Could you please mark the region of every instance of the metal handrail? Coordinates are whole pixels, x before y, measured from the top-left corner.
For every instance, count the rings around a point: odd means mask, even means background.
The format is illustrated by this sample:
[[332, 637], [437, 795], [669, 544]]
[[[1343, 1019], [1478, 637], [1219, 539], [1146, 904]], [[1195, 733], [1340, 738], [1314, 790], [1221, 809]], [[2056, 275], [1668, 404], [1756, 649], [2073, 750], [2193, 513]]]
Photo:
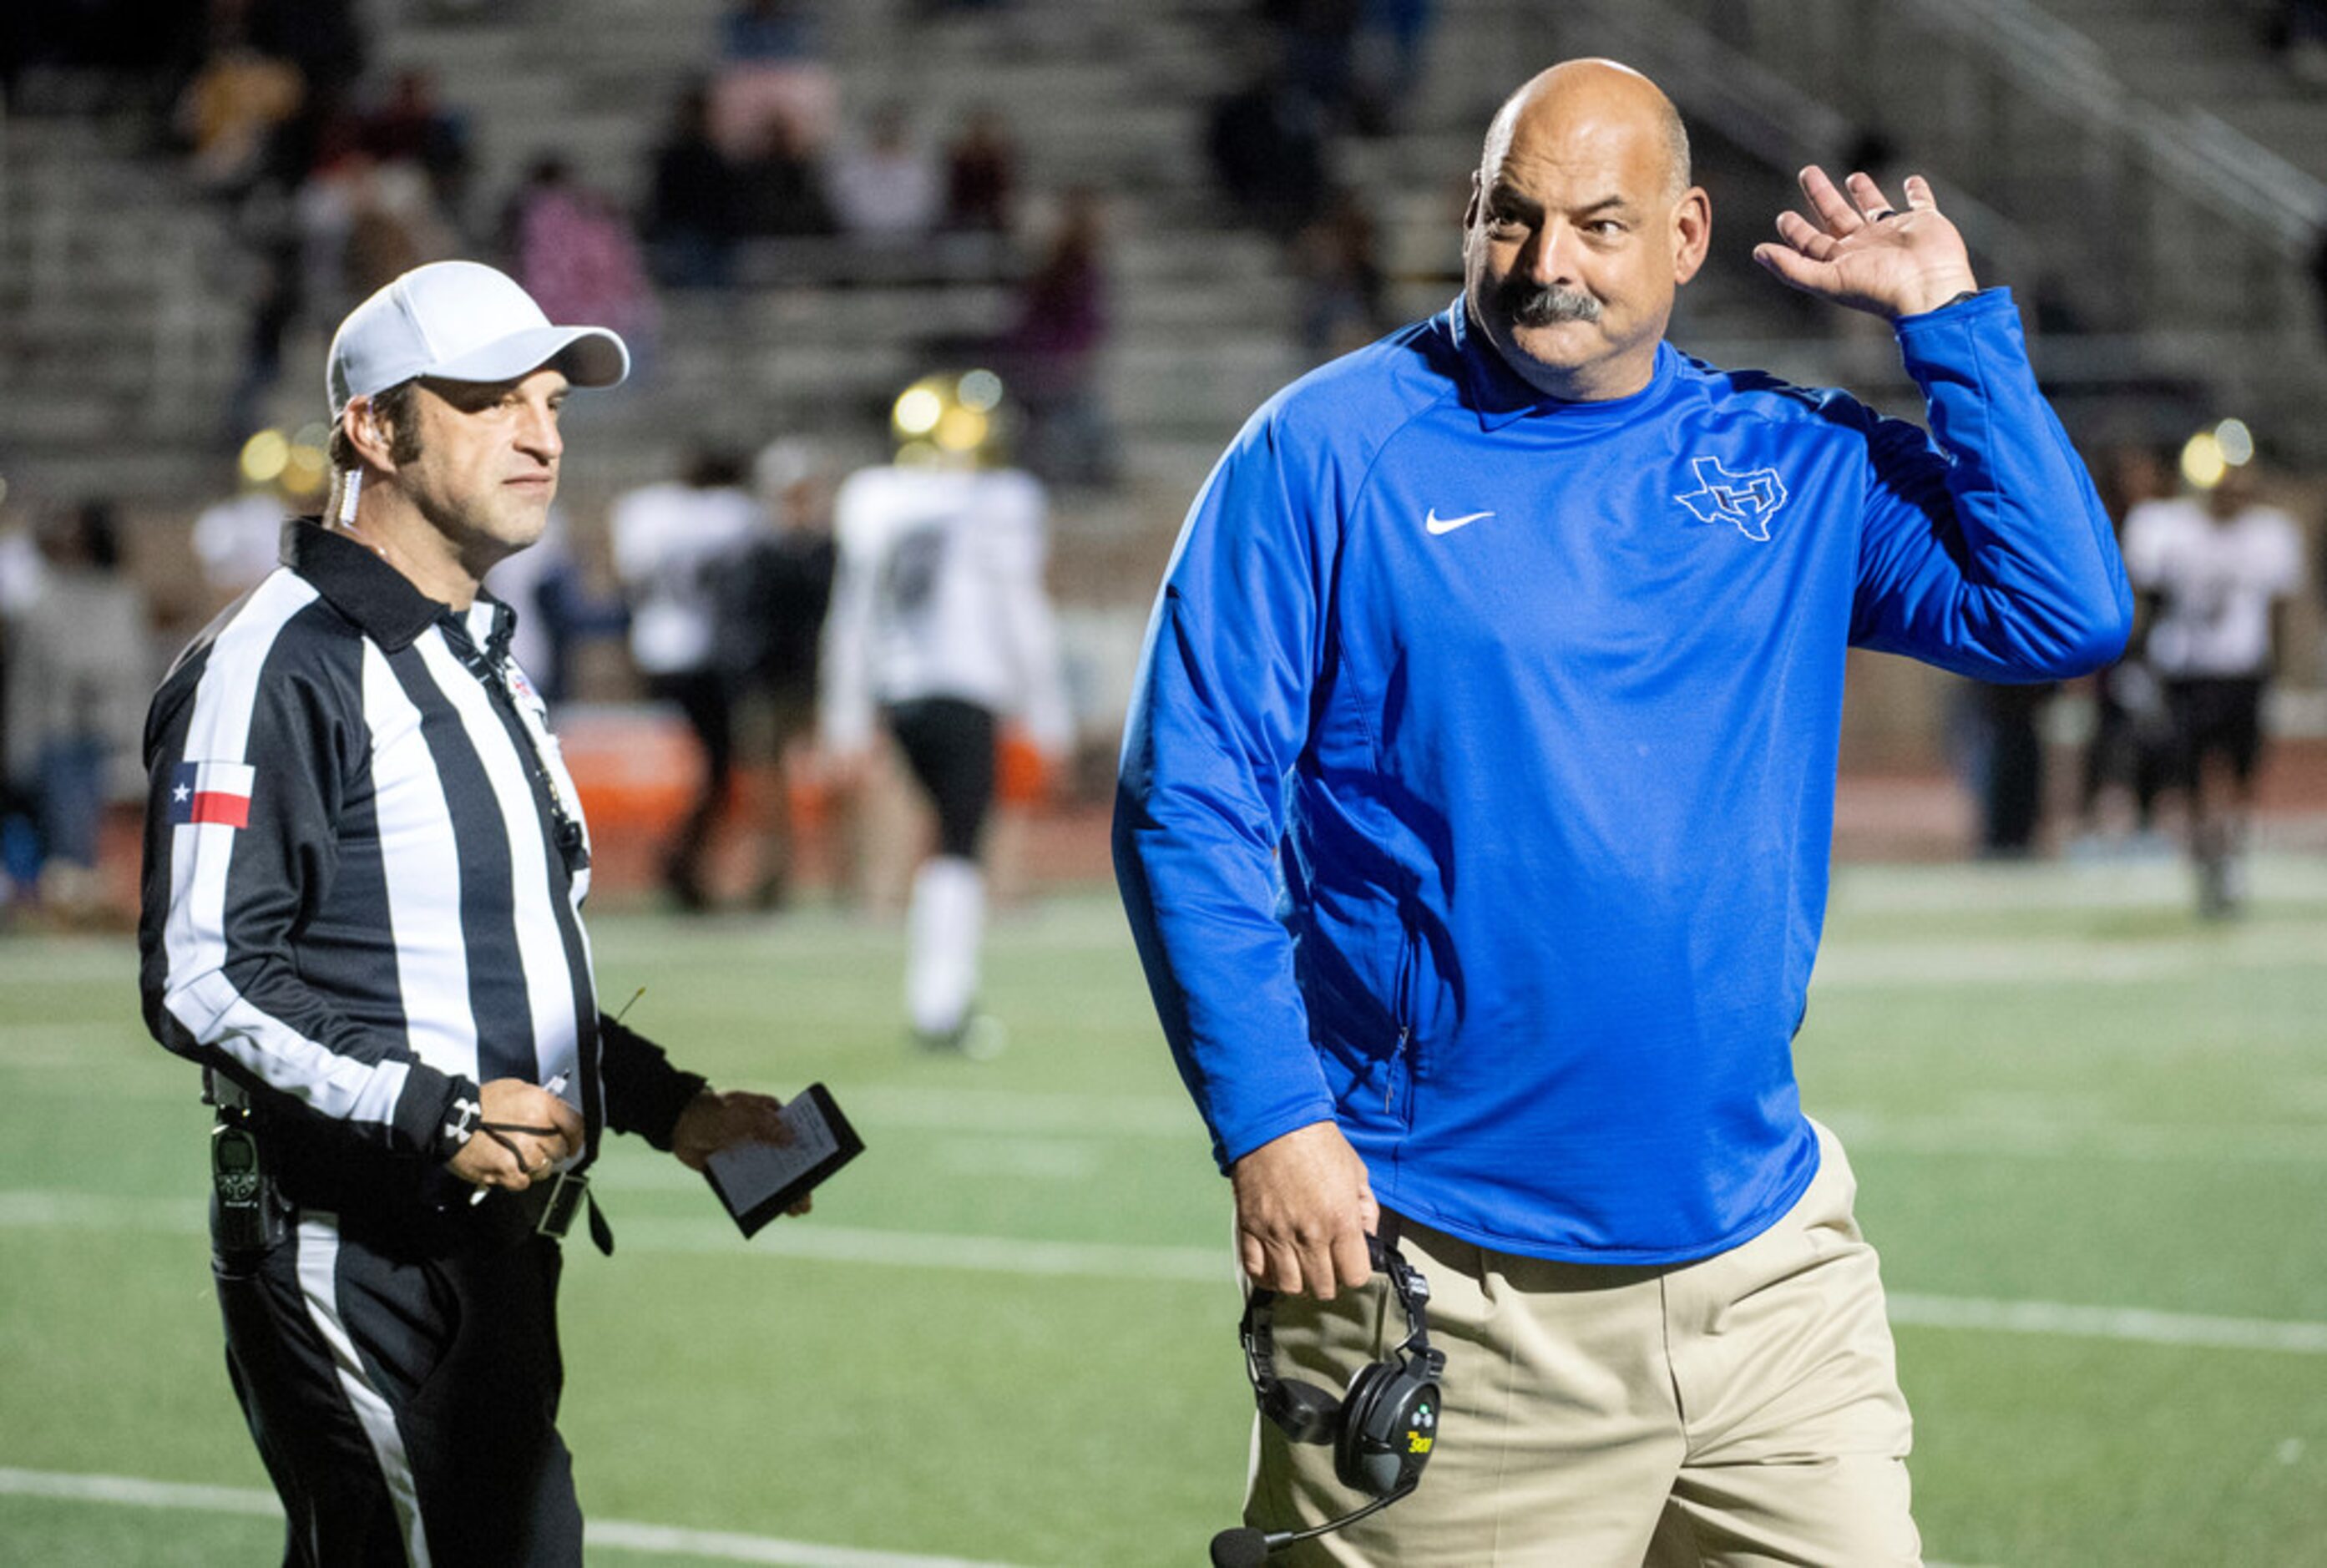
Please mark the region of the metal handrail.
[[2191, 107], [2172, 114], [2139, 99], [2108, 65], [2103, 51], [2088, 36], [2023, 0], [1888, 0], [1929, 28], [1965, 39], [1996, 68], [2042, 98], [2071, 108], [2091, 126], [2137, 145], [2180, 193], [2268, 234], [2289, 257], [2305, 254], [2327, 223], [2327, 185], [2211, 115]]

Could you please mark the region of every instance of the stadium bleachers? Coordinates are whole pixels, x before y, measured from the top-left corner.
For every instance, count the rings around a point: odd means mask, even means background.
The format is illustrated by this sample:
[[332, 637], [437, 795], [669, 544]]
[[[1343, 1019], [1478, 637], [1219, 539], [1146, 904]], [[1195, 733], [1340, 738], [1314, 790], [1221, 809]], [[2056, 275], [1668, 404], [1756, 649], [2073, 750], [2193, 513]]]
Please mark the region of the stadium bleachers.
[[[2001, 272], [2085, 324], [2093, 336], [2045, 346], [2071, 401], [2165, 383], [2261, 413], [2313, 404], [2327, 384], [2304, 247], [2327, 213], [2327, 109], [2270, 59], [2262, 5], [1904, 0], [1731, 5], [1699, 0], [1447, 0], [1421, 78], [1397, 95], [1398, 134], [1340, 148], [1338, 171], [1376, 207], [1397, 308], [1427, 311], [1450, 295], [1457, 265], [1448, 222], [1481, 119], [1521, 59], [1612, 51], [1668, 80], [1724, 168], [1724, 216], [1735, 239], [1687, 303], [1693, 341], [1714, 356], [1733, 345], [1800, 378], [1849, 381], [1882, 372], [1771, 298], [1741, 256], [1794, 163], [1840, 156], [1859, 132], [1878, 128], [1944, 181]], [[1292, 341], [1294, 286], [1272, 239], [1227, 225], [1201, 159], [1204, 108], [1238, 79], [1249, 8], [1225, 0], [1125, 8], [1034, 0], [933, 17], [902, 0], [830, 7], [823, 35], [846, 116], [896, 99], [939, 135], [973, 102], [1005, 106], [1037, 198], [1083, 182], [1108, 192], [1118, 321], [1106, 382], [1135, 477], [1182, 499], [1243, 411], [1303, 365]], [[42, 490], [107, 489], [169, 499], [211, 484], [253, 278], [220, 213], [82, 96], [13, 106], [0, 149], [0, 377], [19, 392], [0, 404], [11, 469]], [[654, 391], [604, 424], [605, 481], [659, 468], [690, 434], [748, 439], [821, 414], [859, 417], [940, 342], [995, 328], [1007, 298], [990, 275], [934, 285], [894, 257], [781, 245], [750, 259], [757, 287], [739, 305], [671, 301]], [[472, 125], [478, 201], [497, 203], [537, 150], [554, 147], [618, 199], [634, 199], [673, 94], [712, 61], [722, 0], [598, 0], [461, 7], [410, 1], [381, 8], [373, 72], [425, 66]], [[290, 373], [278, 400], [288, 418], [307, 413], [305, 378]], [[2286, 419], [2285, 441], [2317, 447], [2316, 421]]]

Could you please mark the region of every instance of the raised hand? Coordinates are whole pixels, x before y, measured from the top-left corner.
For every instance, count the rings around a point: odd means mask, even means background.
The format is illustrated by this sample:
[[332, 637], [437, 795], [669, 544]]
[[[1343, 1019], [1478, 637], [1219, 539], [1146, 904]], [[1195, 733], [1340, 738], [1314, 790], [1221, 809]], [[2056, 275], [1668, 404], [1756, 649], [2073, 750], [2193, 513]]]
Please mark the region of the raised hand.
[[1962, 238], [1953, 224], [1939, 211], [1928, 182], [1917, 175], [1905, 179], [1905, 209], [1894, 209], [1872, 177], [1855, 172], [1839, 189], [1819, 166], [1803, 168], [1799, 180], [1811, 218], [1789, 210], [1779, 216], [1776, 226], [1783, 243], [1763, 243], [1753, 251], [1756, 261], [1796, 289], [1836, 303], [1892, 319], [1937, 308], [1977, 285]]

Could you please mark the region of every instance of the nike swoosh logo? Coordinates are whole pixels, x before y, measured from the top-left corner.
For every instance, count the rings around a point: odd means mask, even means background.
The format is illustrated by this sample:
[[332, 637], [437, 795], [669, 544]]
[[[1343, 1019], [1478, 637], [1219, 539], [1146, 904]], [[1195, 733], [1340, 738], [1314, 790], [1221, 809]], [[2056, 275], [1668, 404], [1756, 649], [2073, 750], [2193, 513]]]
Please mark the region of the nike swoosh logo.
[[1449, 533], [1476, 521], [1496, 515], [1492, 510], [1481, 511], [1455, 518], [1440, 518], [1433, 509], [1425, 514], [1425, 528], [1433, 537]]

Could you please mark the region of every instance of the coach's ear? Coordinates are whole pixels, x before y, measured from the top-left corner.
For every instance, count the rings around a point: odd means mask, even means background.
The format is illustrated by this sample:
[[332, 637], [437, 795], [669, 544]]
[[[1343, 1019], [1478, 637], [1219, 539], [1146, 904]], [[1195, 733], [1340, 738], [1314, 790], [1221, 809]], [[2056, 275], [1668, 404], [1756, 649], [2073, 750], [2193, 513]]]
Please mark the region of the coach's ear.
[[1692, 187], [1675, 202], [1670, 217], [1676, 286], [1688, 284], [1701, 268], [1709, 248], [1711, 222], [1709, 196], [1701, 187]]

